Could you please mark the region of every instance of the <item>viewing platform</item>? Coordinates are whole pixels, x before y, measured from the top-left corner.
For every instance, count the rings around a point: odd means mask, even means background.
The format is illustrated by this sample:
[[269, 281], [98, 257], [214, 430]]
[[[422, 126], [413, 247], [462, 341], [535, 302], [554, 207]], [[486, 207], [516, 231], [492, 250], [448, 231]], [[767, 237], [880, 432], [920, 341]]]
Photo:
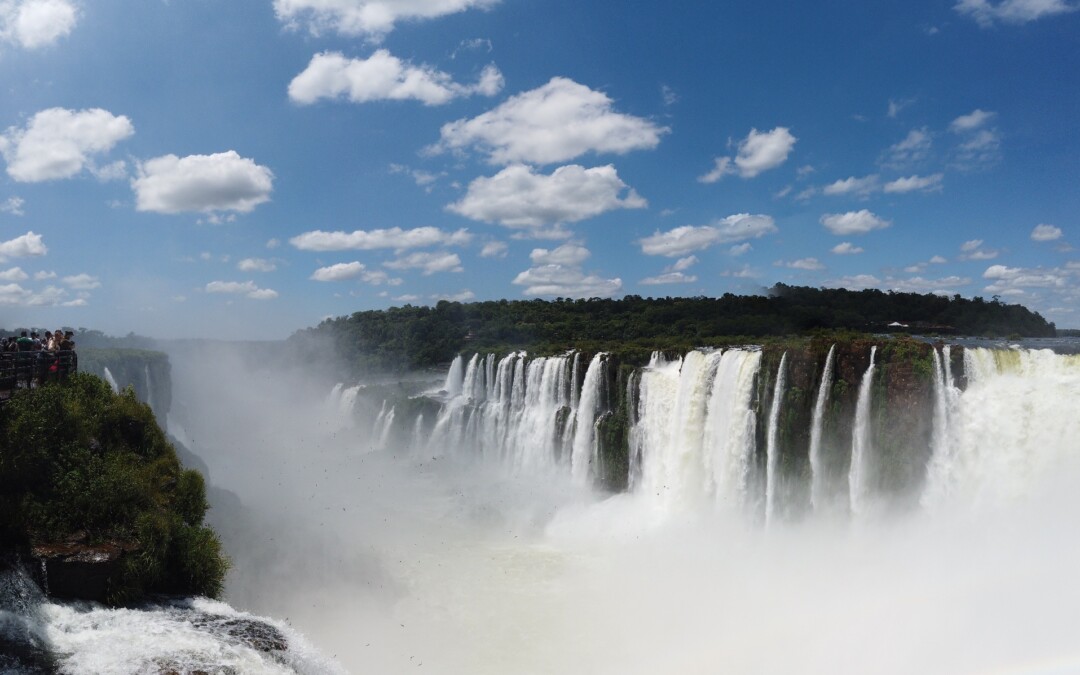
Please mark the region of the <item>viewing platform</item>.
[[49, 382], [61, 380], [78, 371], [78, 358], [75, 350], [63, 350], [58, 352], [42, 351], [0, 352], [0, 402], [5, 401], [18, 389], [33, 388]]

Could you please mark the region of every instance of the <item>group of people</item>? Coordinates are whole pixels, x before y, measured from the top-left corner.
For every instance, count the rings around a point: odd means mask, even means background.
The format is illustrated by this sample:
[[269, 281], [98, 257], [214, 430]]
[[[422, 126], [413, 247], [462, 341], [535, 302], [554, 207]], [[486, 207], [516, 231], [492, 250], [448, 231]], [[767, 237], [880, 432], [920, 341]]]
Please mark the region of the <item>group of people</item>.
[[9, 397], [14, 389], [39, 386], [48, 381], [60, 380], [70, 373], [78, 370], [72, 331], [46, 331], [44, 339], [35, 331], [23, 330], [18, 337], [0, 337], [0, 401]]
[[55, 331], [45, 331], [43, 340], [36, 331], [21, 331], [20, 337], [3, 337], [0, 341], [0, 352], [13, 352], [46, 351], [51, 352], [70, 351], [75, 348], [72, 331], [63, 331], [59, 329]]

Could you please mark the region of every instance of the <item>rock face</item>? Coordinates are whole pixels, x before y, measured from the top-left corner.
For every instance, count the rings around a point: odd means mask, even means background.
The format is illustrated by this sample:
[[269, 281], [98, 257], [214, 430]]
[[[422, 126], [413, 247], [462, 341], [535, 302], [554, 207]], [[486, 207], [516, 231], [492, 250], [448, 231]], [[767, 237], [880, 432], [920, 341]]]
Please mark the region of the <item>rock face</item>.
[[171, 365], [167, 355], [162, 352], [137, 349], [87, 349], [79, 349], [79, 366], [81, 371], [93, 373], [106, 380], [105, 370], [107, 369], [118, 387], [122, 389], [129, 386], [133, 388], [138, 400], [151, 406], [160, 425], [164, 424], [172, 402], [172, 390]]
[[109, 588], [109, 582], [120, 570], [124, 555], [131, 550], [131, 546], [116, 542], [106, 542], [98, 544], [89, 544], [83, 541], [75, 540], [69, 542], [33, 545], [29, 553], [34, 562], [36, 580], [49, 596], [61, 599], [72, 599], [105, 602]]

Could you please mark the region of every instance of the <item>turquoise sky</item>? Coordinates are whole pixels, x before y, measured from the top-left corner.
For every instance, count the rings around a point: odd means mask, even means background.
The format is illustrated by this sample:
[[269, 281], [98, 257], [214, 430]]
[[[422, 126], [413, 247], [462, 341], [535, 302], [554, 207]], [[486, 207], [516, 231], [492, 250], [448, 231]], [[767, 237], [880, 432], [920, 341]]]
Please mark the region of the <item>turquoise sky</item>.
[[627, 2], [538, 0], [0, 0], [0, 326], [86, 326], [117, 334], [277, 339], [322, 319], [359, 310], [458, 299], [711, 295], [756, 292], [775, 283], [978, 295], [1026, 304], [1062, 327], [1080, 326], [1080, 236], [1080, 135], [1080, 9], [1070, 0], [956, 0], [916, 2]]

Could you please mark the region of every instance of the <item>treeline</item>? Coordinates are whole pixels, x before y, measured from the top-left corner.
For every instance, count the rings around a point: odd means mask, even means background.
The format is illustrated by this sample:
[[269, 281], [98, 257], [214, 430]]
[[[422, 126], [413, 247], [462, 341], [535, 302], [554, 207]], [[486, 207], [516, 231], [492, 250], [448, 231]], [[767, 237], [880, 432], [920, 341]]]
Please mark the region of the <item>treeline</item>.
[[748, 296], [643, 298], [632, 294], [621, 299], [491, 301], [465, 304], [443, 301], [432, 307], [406, 305], [385, 310], [364, 311], [332, 319], [293, 335], [289, 341], [300, 348], [331, 346], [345, 361], [344, 366], [355, 373], [420, 369], [446, 363], [463, 350], [529, 349], [543, 351], [636, 344], [646, 348], [686, 348], [830, 330], [1039, 337], [1055, 336], [1055, 326], [1025, 307], [990, 300], [874, 290], [819, 289], [778, 284], [762, 295]]

